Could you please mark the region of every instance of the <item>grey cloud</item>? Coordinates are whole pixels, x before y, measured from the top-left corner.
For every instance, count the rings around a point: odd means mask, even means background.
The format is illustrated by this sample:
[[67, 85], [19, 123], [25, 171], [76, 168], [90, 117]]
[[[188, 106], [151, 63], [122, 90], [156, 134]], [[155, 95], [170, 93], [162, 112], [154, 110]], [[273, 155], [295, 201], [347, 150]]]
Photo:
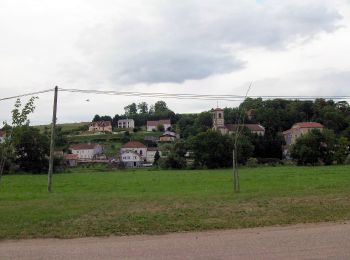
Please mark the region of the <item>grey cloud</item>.
[[244, 67], [244, 62], [237, 59], [234, 54], [235, 50], [253, 47], [260, 47], [272, 49], [280, 49], [299, 38], [308, 39], [321, 32], [331, 32], [337, 29], [337, 23], [341, 18], [340, 14], [326, 1], [300, 1], [296, 0], [280, 1], [272, 0], [261, 3], [242, 1], [221, 0], [217, 1], [206, 1], [192, 0], [187, 2], [182, 1], [156, 2], [159, 4], [147, 15], [121, 20], [120, 19], [91, 28], [82, 36], [79, 46], [90, 64], [104, 70], [111, 81], [124, 84], [143, 83], [180, 82], [193, 79], [202, 79], [212, 75], [235, 71]]

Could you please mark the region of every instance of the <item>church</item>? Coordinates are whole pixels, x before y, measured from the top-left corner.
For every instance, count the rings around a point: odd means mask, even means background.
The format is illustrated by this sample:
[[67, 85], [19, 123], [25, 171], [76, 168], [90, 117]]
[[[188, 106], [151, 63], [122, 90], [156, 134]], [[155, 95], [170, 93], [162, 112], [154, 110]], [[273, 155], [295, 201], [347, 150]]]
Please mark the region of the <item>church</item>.
[[[238, 124], [225, 124], [224, 115], [224, 109], [218, 108], [214, 109], [212, 109], [213, 129], [217, 131], [221, 132], [221, 134], [232, 134], [236, 132], [239, 126]], [[265, 135], [265, 128], [259, 124], [244, 124], [245, 127], [249, 129], [251, 133], [263, 136]]]

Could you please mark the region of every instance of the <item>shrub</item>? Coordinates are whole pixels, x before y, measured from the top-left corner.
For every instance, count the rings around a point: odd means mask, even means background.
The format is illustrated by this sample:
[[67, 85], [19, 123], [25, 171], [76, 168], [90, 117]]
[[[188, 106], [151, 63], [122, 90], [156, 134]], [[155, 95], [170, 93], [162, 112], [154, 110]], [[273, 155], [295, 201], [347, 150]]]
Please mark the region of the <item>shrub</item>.
[[345, 160], [344, 163], [344, 164], [349, 165], [350, 165], [350, 153]]
[[246, 163], [246, 166], [251, 167], [253, 168], [258, 166], [258, 160], [255, 158], [252, 157], [248, 159]]

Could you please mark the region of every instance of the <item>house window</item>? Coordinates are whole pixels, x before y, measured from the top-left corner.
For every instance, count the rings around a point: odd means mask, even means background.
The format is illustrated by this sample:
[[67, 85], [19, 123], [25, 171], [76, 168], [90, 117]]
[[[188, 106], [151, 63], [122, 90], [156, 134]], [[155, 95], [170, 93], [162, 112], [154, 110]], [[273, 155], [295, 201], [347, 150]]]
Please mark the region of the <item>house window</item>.
[[143, 153], [141, 149], [140, 151], [140, 155], [143, 155]]
[[221, 118], [221, 113], [218, 114], [219, 118]]

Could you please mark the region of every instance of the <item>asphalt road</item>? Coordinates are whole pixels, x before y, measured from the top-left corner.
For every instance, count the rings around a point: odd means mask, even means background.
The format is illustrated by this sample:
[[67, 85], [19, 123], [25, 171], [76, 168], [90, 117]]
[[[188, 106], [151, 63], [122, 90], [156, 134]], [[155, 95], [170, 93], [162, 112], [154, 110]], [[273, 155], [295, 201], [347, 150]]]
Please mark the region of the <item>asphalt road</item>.
[[9, 240], [0, 242], [0, 259], [122, 259], [270, 259], [350, 259], [350, 222], [330, 223], [297, 225], [284, 227], [274, 227], [234, 230], [202, 232], [179, 233], [153, 236], [146, 235], [140, 236], [66, 239], [55, 239]]

